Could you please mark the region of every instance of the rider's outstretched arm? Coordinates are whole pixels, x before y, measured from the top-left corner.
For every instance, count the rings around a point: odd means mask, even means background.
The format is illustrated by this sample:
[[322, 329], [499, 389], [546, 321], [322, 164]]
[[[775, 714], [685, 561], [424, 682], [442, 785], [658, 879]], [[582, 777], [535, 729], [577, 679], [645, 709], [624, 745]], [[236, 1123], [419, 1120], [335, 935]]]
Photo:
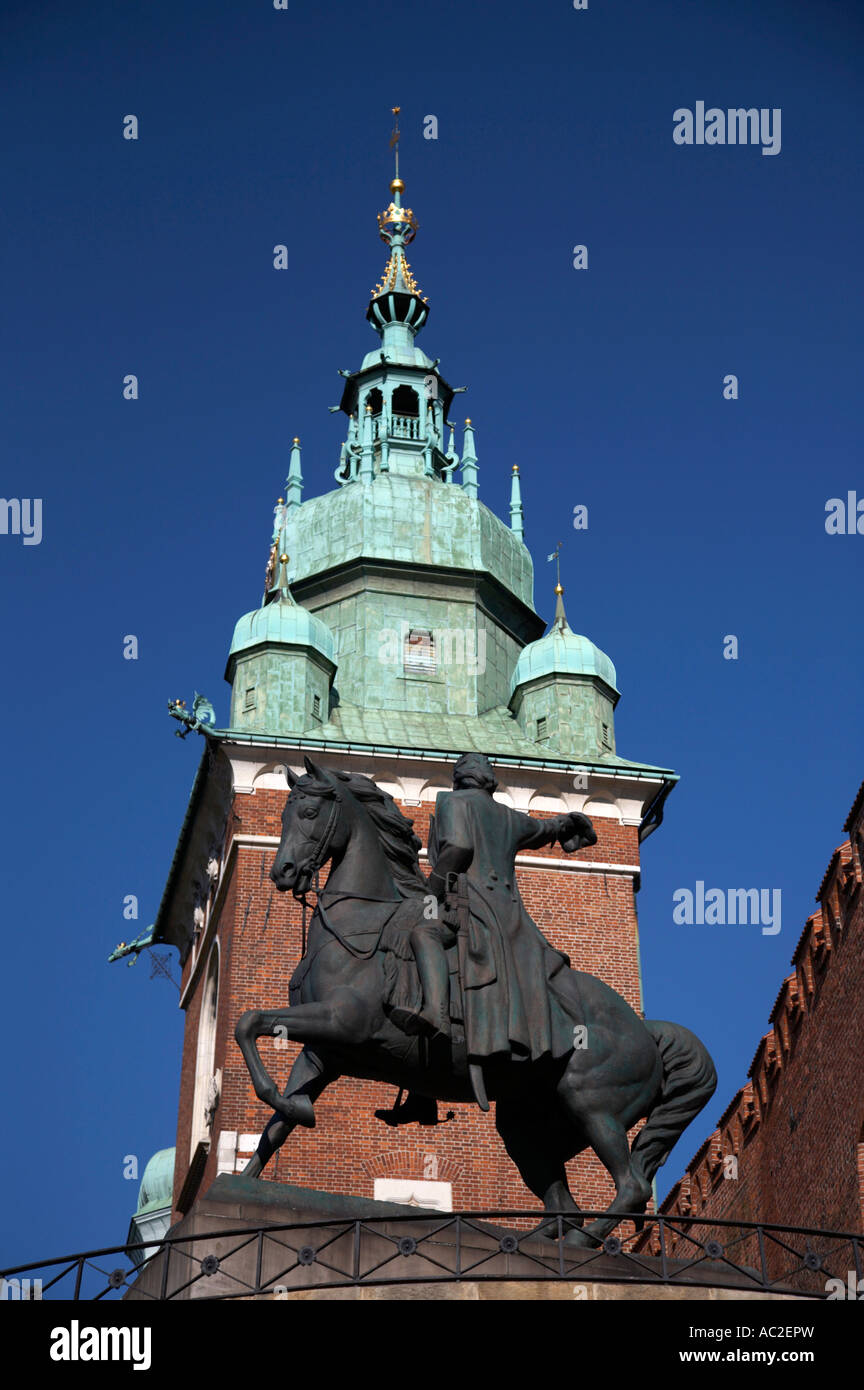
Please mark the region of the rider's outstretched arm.
[[586, 846], [596, 843], [597, 837], [590, 819], [580, 813], [569, 813], [540, 820], [525, 813], [513, 811], [513, 815], [517, 818], [518, 844], [519, 849], [537, 848], [558, 842], [570, 853]]

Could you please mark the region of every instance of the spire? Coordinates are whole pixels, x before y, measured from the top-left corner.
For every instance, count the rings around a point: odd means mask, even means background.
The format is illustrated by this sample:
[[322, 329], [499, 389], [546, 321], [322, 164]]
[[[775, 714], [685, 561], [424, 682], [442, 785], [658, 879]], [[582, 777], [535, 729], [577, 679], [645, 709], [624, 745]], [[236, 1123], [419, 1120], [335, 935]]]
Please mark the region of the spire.
[[524, 541], [524, 523], [519, 471], [519, 467], [513, 464], [511, 479], [510, 522], [511, 530], [517, 535], [520, 540]]
[[[372, 292], [366, 317], [378, 333], [382, 335], [385, 347], [409, 330], [411, 337], [422, 327], [428, 316], [428, 300], [421, 294], [404, 250], [414, 239], [419, 224], [412, 210], [401, 205], [405, 187], [398, 170], [398, 147], [401, 136], [398, 122], [400, 107], [393, 107], [394, 127], [389, 144], [395, 150], [395, 176], [390, 184], [391, 202], [378, 216], [379, 236], [390, 247], [390, 255], [381, 279]], [[399, 325], [401, 332], [393, 332], [395, 325]]]
[[302, 494], [303, 480], [301, 468], [301, 456], [300, 441], [298, 437], [294, 437], [291, 451], [288, 477], [286, 483], [286, 509], [302, 504]]
[[474, 446], [474, 439], [472, 422], [469, 417], [465, 422], [465, 427], [463, 439], [462, 466], [462, 483], [463, 489], [468, 496], [476, 499], [478, 495], [478, 462]]
[[278, 585], [280, 601], [287, 602], [296, 607], [296, 603], [291, 592], [290, 587], [287, 567], [290, 560], [288, 553], [283, 551], [279, 556], [279, 563], [280, 569]]
[[553, 626], [556, 630], [562, 632], [569, 630], [563, 599], [564, 590], [559, 580], [555, 587], [556, 605]]
[[555, 587], [556, 603], [554, 618], [550, 632], [561, 632], [570, 631], [566, 616], [563, 600], [564, 589], [561, 584], [560, 573], [560, 550], [563, 542], [559, 542], [555, 550], [546, 558], [550, 562], [554, 560], [556, 564], [556, 583]]

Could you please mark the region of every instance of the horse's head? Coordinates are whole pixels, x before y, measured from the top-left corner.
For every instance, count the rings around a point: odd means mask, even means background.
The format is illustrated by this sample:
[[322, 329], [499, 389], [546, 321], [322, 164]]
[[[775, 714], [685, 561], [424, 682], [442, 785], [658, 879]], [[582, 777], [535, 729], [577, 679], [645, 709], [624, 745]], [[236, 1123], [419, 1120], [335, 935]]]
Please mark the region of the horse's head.
[[291, 790], [282, 815], [282, 836], [270, 876], [279, 891], [291, 891], [300, 898], [308, 891], [315, 873], [335, 853], [344, 848], [348, 833], [342, 813], [345, 800], [338, 779], [316, 765], [307, 756], [305, 760], [306, 774], [298, 778], [287, 768], [286, 773]]

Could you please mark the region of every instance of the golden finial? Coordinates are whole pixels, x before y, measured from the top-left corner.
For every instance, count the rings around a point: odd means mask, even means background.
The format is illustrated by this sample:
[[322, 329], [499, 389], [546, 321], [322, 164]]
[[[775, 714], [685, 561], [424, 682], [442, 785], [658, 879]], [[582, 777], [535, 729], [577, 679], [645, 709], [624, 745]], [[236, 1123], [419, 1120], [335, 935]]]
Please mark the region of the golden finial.
[[564, 590], [560, 583], [557, 583], [554, 592], [559, 596], [563, 594]]
[[284, 498], [280, 496], [280, 497], [277, 498], [277, 505], [283, 505], [284, 503]]
[[470, 418], [466, 418], [465, 423], [466, 426], [471, 426], [472, 422]]
[[287, 564], [290, 558], [288, 554], [283, 552], [279, 558], [281, 564]]
[[519, 466], [517, 465], [513, 465], [512, 469], [512, 473], [518, 475], [519, 473]]
[[299, 437], [294, 437], [293, 440], [293, 444], [298, 445], [299, 445], [300, 441]]

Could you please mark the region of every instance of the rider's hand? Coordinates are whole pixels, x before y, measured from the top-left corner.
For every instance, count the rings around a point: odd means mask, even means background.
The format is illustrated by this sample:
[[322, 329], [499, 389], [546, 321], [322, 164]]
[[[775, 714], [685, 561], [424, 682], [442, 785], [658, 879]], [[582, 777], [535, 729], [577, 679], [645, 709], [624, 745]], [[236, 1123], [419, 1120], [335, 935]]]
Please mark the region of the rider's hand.
[[570, 827], [569, 832], [565, 830], [560, 839], [561, 847], [568, 853], [573, 853], [584, 847], [592, 846], [597, 843], [597, 835], [589, 818], [581, 813], [570, 813], [567, 818]]

